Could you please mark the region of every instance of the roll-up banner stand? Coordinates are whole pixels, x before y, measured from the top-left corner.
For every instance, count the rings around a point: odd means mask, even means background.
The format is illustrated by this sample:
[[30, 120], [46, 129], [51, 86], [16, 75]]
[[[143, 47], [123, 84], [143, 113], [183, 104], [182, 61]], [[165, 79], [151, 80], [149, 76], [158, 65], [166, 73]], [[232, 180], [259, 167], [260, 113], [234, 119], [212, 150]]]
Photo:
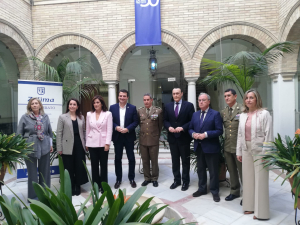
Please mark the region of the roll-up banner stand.
[[[43, 105], [45, 113], [48, 115], [51, 123], [52, 130], [56, 132], [58, 118], [62, 113], [63, 100], [62, 97], [62, 83], [56, 82], [40, 81], [22, 80], [18, 80], [18, 123], [21, 117], [26, 113], [28, 101], [33, 97], [39, 98]], [[27, 181], [27, 177], [28, 177], [26, 165], [22, 166], [22, 165], [17, 164], [17, 182], [23, 181]], [[56, 159], [53, 163], [51, 167], [51, 177], [58, 177], [59, 173], [58, 160]]]

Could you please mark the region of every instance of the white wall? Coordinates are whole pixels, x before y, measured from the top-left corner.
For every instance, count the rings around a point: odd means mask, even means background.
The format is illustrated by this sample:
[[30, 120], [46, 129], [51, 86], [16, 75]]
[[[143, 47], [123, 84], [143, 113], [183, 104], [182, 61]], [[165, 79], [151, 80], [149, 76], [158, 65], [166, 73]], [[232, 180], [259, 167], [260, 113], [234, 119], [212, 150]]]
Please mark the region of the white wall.
[[283, 138], [286, 134], [292, 138], [294, 137], [295, 130], [295, 83], [294, 85], [295, 79], [288, 81], [284, 81], [280, 74], [277, 82], [273, 82], [273, 86], [272, 90], [273, 96], [272, 100], [273, 102], [273, 111], [274, 137], [276, 137], [278, 132]]

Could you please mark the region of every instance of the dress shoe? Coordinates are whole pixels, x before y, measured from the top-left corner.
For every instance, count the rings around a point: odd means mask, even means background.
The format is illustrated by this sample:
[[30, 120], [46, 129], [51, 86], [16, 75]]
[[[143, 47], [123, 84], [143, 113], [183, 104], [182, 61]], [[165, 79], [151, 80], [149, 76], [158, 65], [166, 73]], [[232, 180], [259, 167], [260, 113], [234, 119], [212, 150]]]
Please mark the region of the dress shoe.
[[99, 188], [99, 191], [102, 195], [104, 192], [103, 188]]
[[153, 181], [153, 185], [154, 187], [158, 187], [158, 182], [157, 181]]
[[257, 218], [254, 214], [253, 219], [256, 220], [263, 220], [261, 221], [270, 220], [268, 219], [263, 219]]
[[174, 189], [181, 185], [180, 183], [174, 182], [170, 187], [170, 189]]
[[114, 186], [115, 189], [118, 189], [120, 187], [121, 183], [121, 181], [116, 181], [115, 185]]
[[188, 190], [189, 186], [189, 184], [185, 183], [183, 183], [181, 190], [181, 191], [185, 191]]
[[146, 186], [150, 183], [152, 182], [150, 181], [145, 180], [141, 185], [142, 186]]
[[227, 201], [231, 201], [235, 199], [236, 198], [241, 197], [236, 195], [231, 194], [229, 195], [224, 199]]
[[241, 200], [240, 204], [242, 207], [243, 203], [243, 200]]
[[213, 199], [215, 202], [219, 202], [220, 200], [219, 194], [213, 194]]
[[132, 181], [131, 179], [130, 184], [132, 188], [136, 188], [137, 186], [135, 181], [133, 179]]
[[196, 191], [195, 194], [194, 192], [192, 196], [195, 197], [200, 197], [201, 195], [205, 195], [208, 193], [206, 192]]
[[253, 214], [255, 212], [253, 211], [244, 211], [244, 214]]
[[81, 190], [80, 186], [76, 185], [75, 188], [75, 195], [78, 196], [81, 194]]

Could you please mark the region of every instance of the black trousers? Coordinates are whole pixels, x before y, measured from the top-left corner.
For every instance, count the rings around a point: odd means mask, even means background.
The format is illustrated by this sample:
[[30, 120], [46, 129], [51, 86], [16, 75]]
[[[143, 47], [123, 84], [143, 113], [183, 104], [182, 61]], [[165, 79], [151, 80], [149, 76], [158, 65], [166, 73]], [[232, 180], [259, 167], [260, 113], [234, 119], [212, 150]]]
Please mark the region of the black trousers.
[[117, 142], [114, 142], [115, 152], [115, 172], [117, 181], [122, 181], [122, 174], [123, 176], [122, 167], [122, 163], [123, 147], [125, 147], [128, 160], [129, 164], [128, 177], [130, 181], [135, 179], [135, 164], [136, 164], [134, 152], [134, 142], [132, 141], [128, 141], [124, 135], [119, 135], [119, 138]]
[[[104, 151], [104, 147], [95, 148], [89, 147], [89, 149], [91, 161], [92, 177], [92, 181], [96, 183], [97, 183], [99, 188], [102, 188], [101, 182], [108, 182], [108, 164], [107, 166], [108, 160], [108, 155], [109, 151]], [[99, 170], [99, 162], [100, 164], [100, 173]]]
[[199, 182], [198, 185], [199, 185], [199, 189], [197, 189], [201, 192], [207, 192], [207, 173], [206, 168], [208, 168], [210, 177], [210, 190], [212, 194], [218, 194], [219, 192], [219, 171], [220, 153], [204, 153], [200, 144], [199, 144], [196, 151], [197, 159], [197, 170]]
[[[183, 183], [189, 184], [190, 182], [190, 144], [187, 144], [169, 143], [170, 147], [171, 154], [172, 160], [172, 169], [174, 177], [174, 182], [181, 184], [181, 179], [182, 179]], [[180, 160], [181, 158], [182, 166], [182, 178], [181, 178], [180, 167]]]

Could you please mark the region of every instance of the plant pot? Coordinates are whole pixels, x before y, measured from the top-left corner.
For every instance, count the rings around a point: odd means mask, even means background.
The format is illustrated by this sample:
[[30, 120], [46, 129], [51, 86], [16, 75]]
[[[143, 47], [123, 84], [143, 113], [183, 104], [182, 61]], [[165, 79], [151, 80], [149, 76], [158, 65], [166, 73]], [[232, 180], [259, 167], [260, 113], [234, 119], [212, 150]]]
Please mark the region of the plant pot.
[[226, 170], [227, 172], [226, 168], [226, 164], [224, 163], [220, 163], [219, 179], [219, 181], [225, 181], [226, 179]]
[[[291, 186], [292, 187], [294, 179], [295, 178], [288, 178], [289, 182]], [[300, 195], [299, 194], [297, 203], [297, 207], [300, 211], [300, 200], [299, 199]], [[296, 188], [293, 188], [292, 191], [295, 195], [296, 192]]]

